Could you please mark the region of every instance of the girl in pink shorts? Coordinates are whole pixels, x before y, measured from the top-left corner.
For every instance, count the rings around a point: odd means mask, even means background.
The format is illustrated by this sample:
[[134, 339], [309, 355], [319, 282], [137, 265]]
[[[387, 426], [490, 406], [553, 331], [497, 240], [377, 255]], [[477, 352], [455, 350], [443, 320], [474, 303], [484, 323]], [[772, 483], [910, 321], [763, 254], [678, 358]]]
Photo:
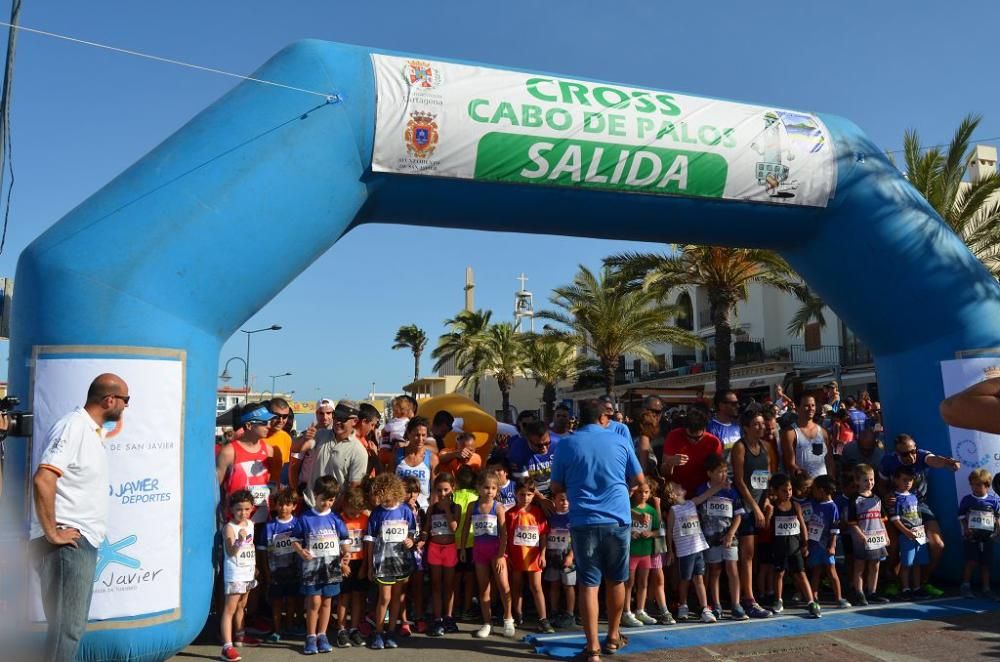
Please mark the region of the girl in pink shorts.
[[[635, 489], [632, 499], [632, 541], [630, 547], [630, 572], [626, 590], [626, 610], [622, 617], [622, 625], [628, 627], [637, 627], [656, 623], [656, 619], [646, 613], [645, 607], [647, 595], [647, 583], [651, 567], [651, 558], [653, 554], [654, 540], [660, 530], [660, 517], [658, 512], [649, 502], [651, 491], [649, 485], [644, 483]], [[629, 607], [633, 589], [636, 597], [634, 613]]]
[[452, 496], [455, 484], [453, 475], [447, 472], [439, 474], [435, 479], [433, 489], [435, 501], [428, 510], [426, 526], [424, 528], [428, 543], [427, 550], [427, 563], [430, 568], [434, 623], [428, 631], [428, 636], [441, 637], [448, 631], [458, 631], [452, 616], [455, 590], [455, 569], [458, 559], [455, 537], [461, 514], [460, 506], [454, 503]]

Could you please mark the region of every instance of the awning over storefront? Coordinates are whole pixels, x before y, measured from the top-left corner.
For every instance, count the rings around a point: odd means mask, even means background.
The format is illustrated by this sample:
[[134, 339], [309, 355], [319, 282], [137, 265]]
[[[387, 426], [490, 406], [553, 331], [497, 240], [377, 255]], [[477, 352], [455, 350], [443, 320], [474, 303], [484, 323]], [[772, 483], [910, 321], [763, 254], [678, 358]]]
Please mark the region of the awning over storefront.
[[[736, 391], [748, 389], [769, 388], [784, 383], [787, 373], [781, 372], [736, 378], [730, 381], [730, 388]], [[715, 393], [715, 384], [714, 379], [705, 385], [705, 390], [706, 394]]]
[[[851, 373], [849, 372], [842, 373], [840, 377], [839, 384], [841, 387], [871, 384], [877, 382], [877, 377], [874, 370], [868, 370]], [[803, 386], [809, 389], [819, 388], [830, 381], [835, 379], [833, 373], [826, 373], [826, 374], [811, 378], [803, 382]]]

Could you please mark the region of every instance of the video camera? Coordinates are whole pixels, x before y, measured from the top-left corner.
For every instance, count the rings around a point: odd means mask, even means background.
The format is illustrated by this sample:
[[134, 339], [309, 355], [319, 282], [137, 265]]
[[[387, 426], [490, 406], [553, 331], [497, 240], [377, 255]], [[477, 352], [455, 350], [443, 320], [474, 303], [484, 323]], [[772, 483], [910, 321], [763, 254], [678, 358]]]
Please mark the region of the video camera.
[[33, 414], [29, 412], [15, 411], [20, 403], [19, 397], [9, 395], [0, 399], [0, 414], [8, 416], [9, 420], [9, 425], [5, 436], [10, 437], [28, 437], [32, 435]]

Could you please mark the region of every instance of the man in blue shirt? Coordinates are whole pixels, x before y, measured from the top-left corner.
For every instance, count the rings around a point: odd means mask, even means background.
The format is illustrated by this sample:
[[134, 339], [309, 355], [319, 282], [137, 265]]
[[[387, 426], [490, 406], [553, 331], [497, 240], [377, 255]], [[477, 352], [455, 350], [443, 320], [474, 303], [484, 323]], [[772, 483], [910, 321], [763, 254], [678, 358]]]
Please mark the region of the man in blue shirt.
[[544, 422], [534, 419], [524, 423], [522, 427], [524, 438], [520, 435], [512, 438], [508, 452], [508, 459], [511, 465], [511, 476], [520, 481], [531, 478], [541, 496], [547, 499], [551, 496], [550, 484], [551, 466], [556, 447], [550, 438], [551, 434]]
[[600, 420], [599, 424], [606, 429], [615, 433], [630, 441], [632, 440], [632, 435], [628, 428], [625, 424], [614, 419], [615, 406], [611, 396], [605, 395], [598, 398], [603, 416]]
[[620, 623], [625, 601], [625, 584], [629, 575], [629, 554], [631, 519], [628, 484], [644, 484], [645, 479], [630, 439], [604, 428], [608, 417], [606, 402], [587, 400], [580, 404], [580, 429], [572, 436], [562, 440], [552, 463], [551, 488], [553, 493], [566, 492], [572, 506], [570, 510], [571, 537], [581, 596], [580, 604], [587, 644], [585, 651], [588, 658], [599, 656], [601, 649], [598, 638], [598, 593], [602, 578], [605, 585], [608, 632], [604, 647], [605, 654], [615, 653], [628, 642], [620, 632]]
[[853, 397], [849, 396], [844, 399], [843, 403], [846, 407], [850, 418], [850, 424], [853, 430], [856, 440], [860, 437], [865, 429], [868, 416], [862, 411], [858, 409], [856, 400]]

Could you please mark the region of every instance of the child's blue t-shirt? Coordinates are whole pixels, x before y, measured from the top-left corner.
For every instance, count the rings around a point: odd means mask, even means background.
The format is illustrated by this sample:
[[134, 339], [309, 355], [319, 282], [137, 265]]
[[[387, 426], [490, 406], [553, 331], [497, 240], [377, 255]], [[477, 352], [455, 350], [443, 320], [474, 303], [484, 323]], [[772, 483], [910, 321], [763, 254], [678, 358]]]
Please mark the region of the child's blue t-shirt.
[[506, 509], [515, 505], [516, 501], [515, 493], [516, 491], [516, 483], [512, 480], [508, 479], [507, 483], [500, 487], [496, 499], [496, 501]]
[[571, 537], [570, 530], [569, 511], [564, 513], [554, 512], [548, 518], [548, 531], [546, 555], [553, 560], [558, 560], [561, 566], [562, 560], [566, 558], [571, 550]]
[[[722, 540], [736, 516], [741, 516], [745, 513], [739, 493], [734, 488], [726, 488], [719, 491], [713, 496], [698, 506], [698, 511], [701, 522], [701, 527], [707, 543], [711, 546], [718, 546], [722, 544]], [[709, 483], [704, 483], [696, 489], [695, 496], [699, 496], [709, 489]], [[733, 547], [739, 543], [734, 535]]]
[[997, 518], [1000, 517], [1000, 497], [990, 491], [986, 496], [981, 498], [971, 494], [967, 495], [961, 500], [958, 511], [959, 520], [965, 520], [968, 529], [971, 533], [971, 540], [978, 542], [983, 542], [991, 540], [996, 527]]
[[299, 518], [292, 516], [286, 523], [275, 518], [266, 523], [265, 530], [265, 540], [269, 570], [272, 584], [290, 584], [299, 582], [300, 574], [300, 565], [292, 543], [297, 541], [301, 542], [302, 531]]
[[305, 586], [319, 586], [338, 583], [342, 581], [341, 561], [343, 552], [342, 547], [350, 544], [350, 536], [343, 521], [333, 510], [321, 514], [311, 509], [300, 517], [302, 547], [314, 557], [310, 560], [301, 560], [301, 583]]
[[832, 535], [838, 535], [841, 518], [841, 512], [834, 500], [822, 502], [811, 502], [811, 518], [806, 521], [810, 546], [815, 545], [825, 550], [829, 548], [830, 540]]
[[417, 524], [411, 508], [405, 504], [401, 504], [391, 509], [379, 505], [370, 513], [365, 541], [372, 544], [373, 558], [376, 579], [403, 579], [414, 572], [414, 558], [412, 550], [407, 548], [405, 544], [406, 539], [416, 540]]
[[841, 522], [846, 522], [848, 508], [851, 498], [843, 494], [839, 494], [833, 498], [840, 514], [840, 518]]
[[890, 521], [900, 520], [907, 529], [912, 529], [923, 524], [919, 508], [918, 496], [909, 492], [901, 493], [895, 491], [895, 506], [890, 516]]
[[800, 506], [804, 522], [809, 523], [811, 519], [814, 505], [814, 501], [809, 498], [803, 498], [793, 497], [792, 501]]

